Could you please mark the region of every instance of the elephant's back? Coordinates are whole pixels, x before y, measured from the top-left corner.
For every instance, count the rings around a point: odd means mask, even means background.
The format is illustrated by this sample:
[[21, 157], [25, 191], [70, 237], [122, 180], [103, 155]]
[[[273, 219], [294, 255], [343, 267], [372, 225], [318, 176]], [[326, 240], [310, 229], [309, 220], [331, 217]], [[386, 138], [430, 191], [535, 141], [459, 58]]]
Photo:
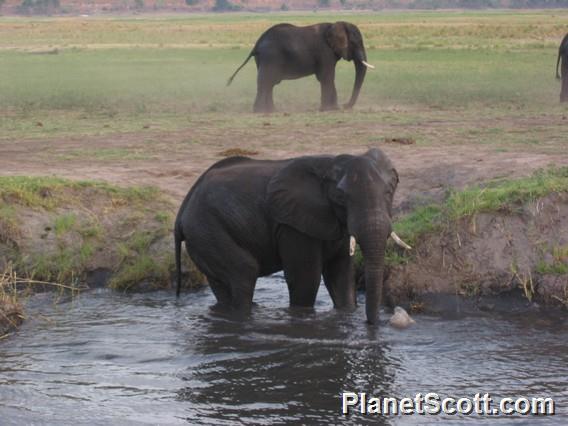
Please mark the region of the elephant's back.
[[263, 190], [272, 176], [286, 166], [291, 160], [257, 160], [246, 157], [230, 157], [216, 163], [208, 169], [200, 179], [200, 185], [207, 187], [213, 191], [223, 188], [227, 188], [239, 192], [257, 192]]
[[225, 213], [227, 208], [239, 213], [243, 220], [248, 222], [256, 219], [264, 210], [265, 195], [268, 184], [273, 175], [288, 163], [283, 161], [277, 162], [244, 159], [239, 161], [229, 162], [221, 166], [212, 168], [204, 175], [195, 197], [193, 197], [195, 202], [207, 207], [210, 212], [217, 212], [221, 215]]
[[323, 29], [322, 24], [318, 24], [306, 26], [298, 26], [286, 23], [273, 25], [260, 36], [255, 46], [255, 54], [267, 58], [274, 54], [286, 55], [295, 54], [318, 47], [317, 45], [311, 46], [319, 39]]
[[215, 240], [220, 232], [230, 235], [239, 240], [240, 244], [255, 252], [257, 248], [261, 252], [271, 237], [272, 225], [266, 214], [265, 201], [266, 188], [273, 175], [286, 165], [289, 161], [266, 161], [241, 158], [239, 159], [228, 159], [214, 165], [202, 176], [192, 190], [192, 194], [187, 204], [185, 217], [190, 219], [183, 223], [184, 234], [188, 240]]
[[265, 36], [270, 35], [276, 34], [282, 32], [287, 33], [290, 29], [299, 28], [298, 26], [288, 23], [280, 23], [275, 25], [274, 25], [266, 30], [259, 38], [259, 40], [262, 40]]

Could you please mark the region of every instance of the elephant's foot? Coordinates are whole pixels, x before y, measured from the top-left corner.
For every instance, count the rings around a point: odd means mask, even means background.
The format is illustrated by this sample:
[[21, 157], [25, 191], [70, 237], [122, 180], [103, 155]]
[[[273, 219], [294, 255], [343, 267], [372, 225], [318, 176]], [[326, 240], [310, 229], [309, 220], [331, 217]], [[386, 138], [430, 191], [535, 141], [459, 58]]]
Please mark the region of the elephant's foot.
[[314, 308], [310, 306], [304, 306], [290, 305], [288, 309], [288, 312], [291, 316], [299, 318], [311, 318], [315, 316], [316, 312]]
[[253, 112], [256, 113], [271, 113], [275, 111], [275, 109], [273, 101], [258, 100], [257, 98], [254, 103], [253, 108]]
[[357, 309], [357, 304], [354, 302], [336, 302], [338, 303], [334, 303], [334, 308], [341, 311], [347, 312], [351, 312]]
[[254, 106], [253, 111], [254, 113], [269, 114], [275, 112], [275, 108], [273, 107], [268, 108], [266, 107], [262, 108]]
[[331, 104], [327, 105], [321, 105], [320, 107], [320, 111], [322, 112], [339, 110], [339, 106], [336, 104]]
[[230, 303], [222, 303], [218, 302], [208, 308], [213, 312], [220, 313], [224, 313], [228, 312], [232, 310], [232, 307]]
[[233, 310], [231, 305], [230, 304], [222, 303], [217, 303], [208, 307], [211, 314], [212, 315], [216, 317], [222, 318], [226, 318], [230, 319], [233, 315]]
[[251, 306], [244, 307], [242, 306], [237, 307], [231, 304], [224, 304], [218, 303], [209, 307], [211, 314], [217, 317], [228, 319], [234, 321], [244, 321], [250, 319], [251, 313]]

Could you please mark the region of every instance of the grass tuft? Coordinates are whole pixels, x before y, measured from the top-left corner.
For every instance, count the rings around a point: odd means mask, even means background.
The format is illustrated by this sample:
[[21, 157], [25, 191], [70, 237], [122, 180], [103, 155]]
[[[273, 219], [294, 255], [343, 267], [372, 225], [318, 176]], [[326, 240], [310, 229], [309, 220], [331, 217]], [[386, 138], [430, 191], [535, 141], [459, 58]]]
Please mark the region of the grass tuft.
[[0, 243], [6, 243], [14, 240], [21, 235], [16, 209], [13, 206], [5, 204], [0, 201]]
[[19, 298], [17, 287], [17, 278], [10, 264], [0, 274], [0, 340], [7, 336], [9, 332], [17, 328], [24, 318], [22, 305]]
[[155, 260], [155, 256], [148, 254], [143, 254], [129, 259], [126, 263], [121, 266], [119, 271], [114, 275], [110, 282], [110, 287], [116, 290], [130, 290], [133, 286], [142, 284], [145, 281], [150, 281], [154, 284], [165, 284], [169, 283], [170, 277], [170, 270], [168, 265], [161, 261], [159, 262]]
[[542, 259], [538, 262], [536, 269], [538, 273], [544, 274], [548, 274], [561, 275], [568, 274], [568, 246], [554, 246], [550, 251], [551, 258], [548, 262]]
[[60, 237], [70, 231], [75, 227], [77, 220], [77, 216], [73, 213], [69, 213], [56, 217], [54, 225], [54, 230], [57, 237]]

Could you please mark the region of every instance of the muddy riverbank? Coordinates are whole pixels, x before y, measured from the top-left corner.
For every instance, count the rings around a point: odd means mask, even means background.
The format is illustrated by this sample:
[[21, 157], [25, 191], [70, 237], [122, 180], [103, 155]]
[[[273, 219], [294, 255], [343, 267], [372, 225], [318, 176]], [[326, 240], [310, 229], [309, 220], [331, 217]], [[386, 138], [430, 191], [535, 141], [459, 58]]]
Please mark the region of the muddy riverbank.
[[438, 303], [436, 299], [448, 299], [440, 296], [455, 296], [468, 300], [469, 304], [482, 310], [507, 309], [503, 301], [510, 301], [509, 309], [517, 309], [523, 305], [529, 309], [539, 305], [568, 308], [568, 192], [554, 193], [499, 211], [478, 213], [446, 224], [437, 231], [427, 235], [416, 244], [415, 251], [409, 260], [404, 259], [391, 267], [386, 284], [386, 299], [392, 305], [404, 304], [429, 312], [449, 308], [445, 302]]

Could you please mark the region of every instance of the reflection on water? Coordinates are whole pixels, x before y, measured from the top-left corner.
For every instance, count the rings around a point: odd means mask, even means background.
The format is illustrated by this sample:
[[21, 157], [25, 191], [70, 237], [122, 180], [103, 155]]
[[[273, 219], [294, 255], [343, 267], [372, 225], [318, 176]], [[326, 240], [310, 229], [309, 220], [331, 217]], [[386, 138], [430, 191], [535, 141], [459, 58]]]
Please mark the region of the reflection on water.
[[413, 397], [416, 393], [436, 392], [443, 396], [472, 397], [476, 393], [490, 393], [494, 398], [522, 396], [550, 396], [556, 399], [557, 416], [524, 419], [525, 424], [565, 424], [568, 420], [568, 325], [564, 318], [511, 318], [484, 316], [450, 319], [416, 315], [417, 325], [401, 332], [383, 324], [376, 329], [365, 325], [363, 307], [350, 314], [333, 311], [326, 291], [321, 291], [315, 310], [295, 310], [287, 308], [287, 292], [281, 276], [259, 280], [255, 297], [258, 305], [249, 319], [242, 320], [208, 310], [214, 299], [209, 289], [184, 294], [177, 302], [171, 292], [123, 295], [102, 290], [84, 294], [77, 299], [49, 308], [46, 315], [28, 321], [17, 335], [0, 343], [0, 424], [264, 424], [287, 423], [320, 424], [421, 424], [447, 420], [506, 424], [523, 419], [507, 417], [381, 417], [342, 416], [340, 396], [343, 391], [366, 392], [375, 396]]

